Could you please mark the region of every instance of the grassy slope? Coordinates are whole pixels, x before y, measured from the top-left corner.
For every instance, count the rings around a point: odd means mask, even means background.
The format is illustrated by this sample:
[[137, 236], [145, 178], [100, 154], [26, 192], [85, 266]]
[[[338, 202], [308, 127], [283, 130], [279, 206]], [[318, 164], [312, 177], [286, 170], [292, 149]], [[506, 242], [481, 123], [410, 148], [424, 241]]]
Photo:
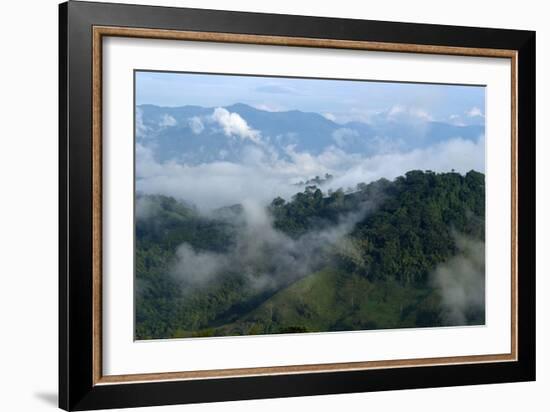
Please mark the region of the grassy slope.
[[212, 329], [200, 331], [194, 336], [240, 334], [279, 333], [310, 331], [336, 331], [340, 330], [415, 327], [416, 313], [409, 308], [416, 307], [427, 298], [434, 298], [426, 291], [409, 286], [405, 287], [390, 281], [372, 282], [360, 276], [346, 274], [333, 269], [326, 269], [312, 274], [280, 291], [253, 310], [235, 322]]

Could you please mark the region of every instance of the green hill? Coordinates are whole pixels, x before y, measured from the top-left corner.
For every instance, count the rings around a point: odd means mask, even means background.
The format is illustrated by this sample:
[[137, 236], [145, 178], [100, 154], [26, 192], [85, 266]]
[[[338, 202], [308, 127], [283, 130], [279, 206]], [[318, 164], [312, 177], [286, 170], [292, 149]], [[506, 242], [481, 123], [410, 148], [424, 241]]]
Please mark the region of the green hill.
[[[454, 257], [466, 253], [460, 239], [482, 243], [484, 239], [485, 194], [484, 175], [474, 171], [465, 174], [412, 171], [390, 182], [384, 179], [354, 188], [326, 193], [316, 186], [309, 186], [290, 200], [275, 198], [265, 212], [269, 219], [256, 229], [247, 222], [247, 209], [237, 204], [205, 215], [186, 204], [164, 196], [138, 196], [136, 227], [136, 339], [180, 337], [377, 329], [485, 323], [483, 305], [460, 307], [462, 318], [448, 316], [448, 307], [443, 283], [434, 281], [434, 273]], [[450, 274], [454, 287], [462, 281], [460, 273]]]
[[217, 332], [226, 335], [239, 334], [311, 332], [380, 329], [385, 328], [410, 327], [418, 326], [412, 309], [427, 298], [429, 293], [420, 288], [406, 287], [393, 281], [381, 282], [372, 282], [355, 274], [348, 274], [332, 269], [326, 269], [312, 274], [279, 292], [238, 321], [220, 328]]

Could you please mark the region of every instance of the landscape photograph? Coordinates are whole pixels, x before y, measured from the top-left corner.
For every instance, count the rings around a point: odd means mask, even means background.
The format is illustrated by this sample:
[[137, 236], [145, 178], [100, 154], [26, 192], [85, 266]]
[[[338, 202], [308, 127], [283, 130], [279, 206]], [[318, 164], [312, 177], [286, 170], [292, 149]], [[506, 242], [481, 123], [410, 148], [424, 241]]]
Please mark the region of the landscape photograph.
[[378, 81], [150, 71], [134, 71], [135, 98], [134, 117], [135, 173], [134, 219], [135, 268], [134, 289], [134, 339], [138, 340], [221, 337], [299, 333], [319, 333], [485, 325], [485, 86]]

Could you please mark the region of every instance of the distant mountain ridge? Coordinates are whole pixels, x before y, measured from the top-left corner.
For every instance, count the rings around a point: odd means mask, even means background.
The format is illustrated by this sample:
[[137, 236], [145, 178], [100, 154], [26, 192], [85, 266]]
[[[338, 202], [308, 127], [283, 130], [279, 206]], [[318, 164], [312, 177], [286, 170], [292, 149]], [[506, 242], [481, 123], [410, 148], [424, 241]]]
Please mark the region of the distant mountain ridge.
[[203, 107], [199, 106], [163, 107], [147, 104], [137, 106], [136, 127], [136, 142], [151, 149], [156, 160], [161, 162], [172, 160], [192, 164], [222, 160], [236, 161], [242, 158], [244, 148], [261, 145], [271, 148], [281, 159], [289, 156], [289, 148], [297, 152], [307, 152], [316, 156], [331, 145], [347, 153], [358, 153], [369, 155], [391, 151], [406, 151], [416, 148], [428, 147], [451, 138], [460, 138], [475, 142], [485, 131], [483, 125], [470, 125], [462, 126], [424, 119], [411, 122], [401, 120], [379, 119], [372, 123], [353, 121], [342, 124], [333, 121], [318, 113], [295, 110], [274, 112], [263, 110], [241, 103], [223, 107]]

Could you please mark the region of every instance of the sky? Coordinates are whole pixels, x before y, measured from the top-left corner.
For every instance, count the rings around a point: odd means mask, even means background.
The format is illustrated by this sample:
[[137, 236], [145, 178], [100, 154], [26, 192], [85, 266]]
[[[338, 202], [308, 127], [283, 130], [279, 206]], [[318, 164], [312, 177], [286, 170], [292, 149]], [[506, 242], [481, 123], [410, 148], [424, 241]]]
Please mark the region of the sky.
[[150, 104], [172, 107], [190, 105], [209, 107], [227, 106], [236, 103], [244, 103], [267, 111], [280, 111], [297, 110], [320, 113], [335, 121], [342, 123], [355, 120], [368, 122], [370, 117], [380, 112], [400, 107], [411, 107], [433, 120], [463, 124], [482, 123], [485, 105], [485, 87], [481, 86], [428, 84], [366, 81], [362, 80], [338, 80], [226, 75], [136, 71], [136, 104]]

